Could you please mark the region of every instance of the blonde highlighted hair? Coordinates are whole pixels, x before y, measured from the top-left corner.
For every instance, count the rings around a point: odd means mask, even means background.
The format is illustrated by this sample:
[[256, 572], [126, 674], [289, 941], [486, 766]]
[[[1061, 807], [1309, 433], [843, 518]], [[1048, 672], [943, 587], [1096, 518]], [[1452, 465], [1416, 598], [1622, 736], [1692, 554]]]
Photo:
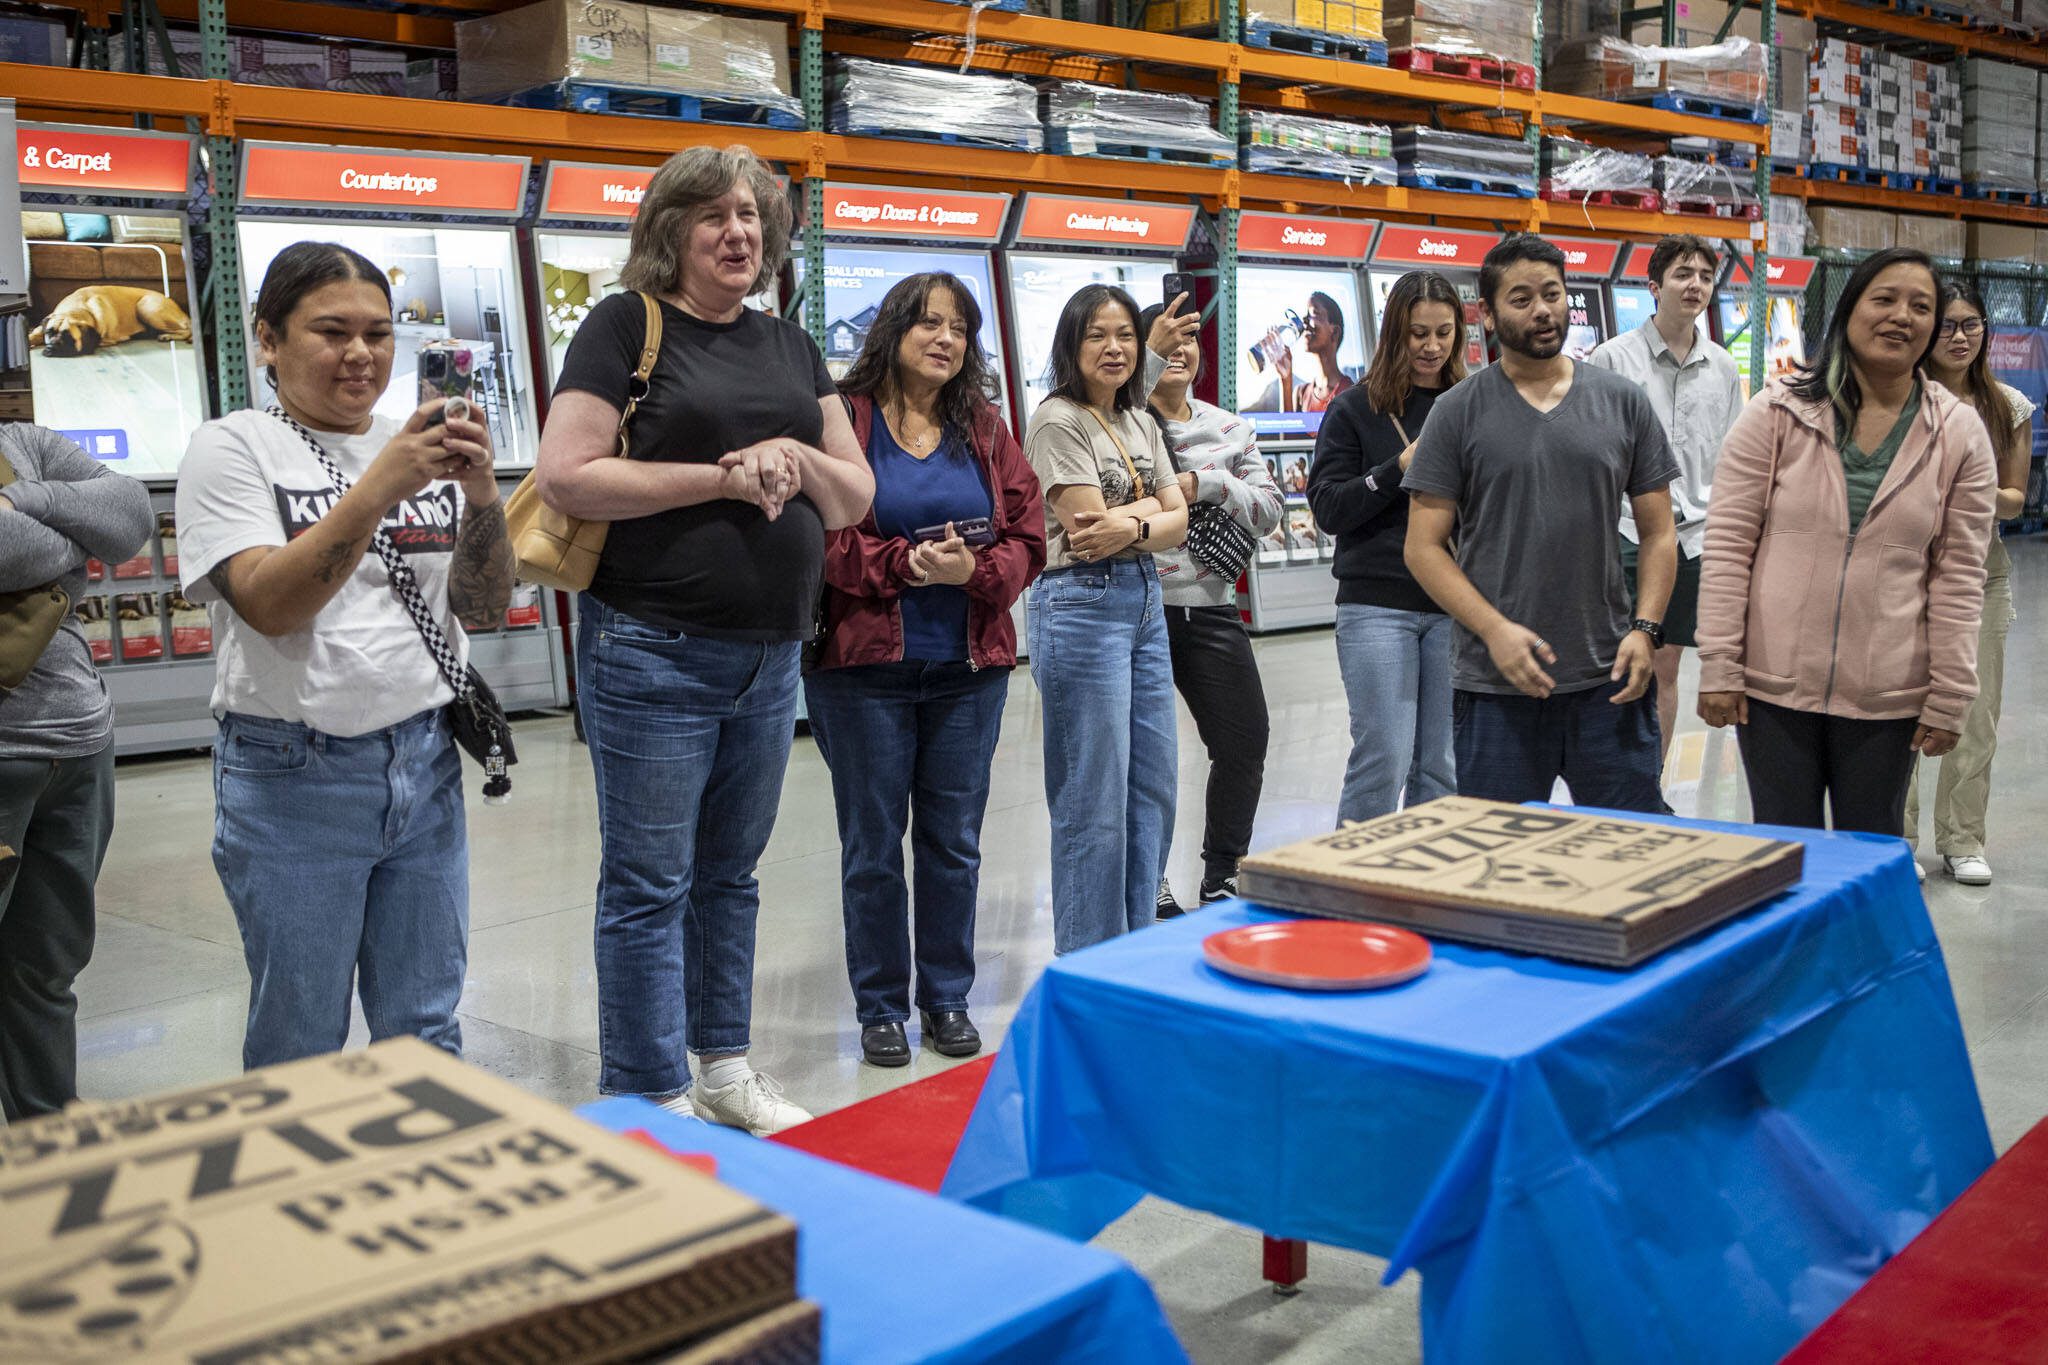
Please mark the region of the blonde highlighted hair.
[[752, 191], [760, 216], [762, 236], [761, 267], [750, 292], [759, 292], [772, 286], [787, 254], [793, 219], [789, 201], [766, 164], [746, 145], [736, 144], [723, 148], [693, 147], [673, 155], [656, 171], [644, 195], [631, 230], [628, 258], [620, 274], [621, 283], [627, 288], [662, 295], [675, 293], [680, 287], [684, 245], [690, 218], [743, 183]]

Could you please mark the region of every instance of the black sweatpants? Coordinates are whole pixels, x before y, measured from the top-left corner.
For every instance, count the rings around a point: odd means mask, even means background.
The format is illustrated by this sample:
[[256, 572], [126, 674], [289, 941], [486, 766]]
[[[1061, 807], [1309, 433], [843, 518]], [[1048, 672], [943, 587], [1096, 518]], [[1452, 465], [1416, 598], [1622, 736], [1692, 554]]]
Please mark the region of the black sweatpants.
[[72, 983], [91, 958], [95, 934], [95, 883], [111, 833], [114, 813], [114, 764], [111, 744], [95, 755], [59, 760], [0, 759], [0, 841], [20, 856], [0, 866], [0, 1110], [10, 1122], [55, 1112], [76, 1097], [76, 1003]]
[[1236, 607], [1169, 607], [1165, 608], [1174, 683], [1193, 716], [1210, 761], [1202, 852], [1205, 882], [1235, 877], [1239, 860], [1249, 852], [1269, 738], [1267, 703], [1248, 634]]
[[1749, 722], [1738, 731], [1756, 823], [1827, 829], [1829, 812], [1834, 830], [1898, 835], [1903, 827], [1904, 806], [1917, 755], [1910, 747], [1918, 720], [1859, 720], [1793, 710], [1749, 698]]

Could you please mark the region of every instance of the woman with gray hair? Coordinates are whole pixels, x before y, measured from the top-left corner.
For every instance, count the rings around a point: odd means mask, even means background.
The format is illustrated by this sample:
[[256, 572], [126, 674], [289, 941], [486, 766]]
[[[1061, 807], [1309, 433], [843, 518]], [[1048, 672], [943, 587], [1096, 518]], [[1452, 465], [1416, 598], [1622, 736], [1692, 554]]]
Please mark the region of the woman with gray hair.
[[[759, 860], [772, 830], [793, 731], [801, 642], [809, 635], [821, 584], [826, 532], [858, 523], [872, 499], [873, 481], [819, 350], [800, 326], [744, 307], [744, 299], [774, 283], [788, 245], [792, 211], [768, 169], [746, 146], [691, 148], [672, 157], [653, 176], [633, 226], [623, 292], [594, 306], [570, 345], [540, 444], [536, 476], [543, 501], [568, 515], [612, 522], [591, 588], [579, 598], [578, 699], [596, 778], [602, 840], [595, 927], [602, 1092], [638, 1095], [764, 1136], [809, 1118], [748, 1062]], [[628, 403], [633, 404], [628, 459], [613, 458]], [[648, 343], [658, 355], [643, 393], [634, 376]], [[686, 1051], [699, 1061], [694, 1089]]]

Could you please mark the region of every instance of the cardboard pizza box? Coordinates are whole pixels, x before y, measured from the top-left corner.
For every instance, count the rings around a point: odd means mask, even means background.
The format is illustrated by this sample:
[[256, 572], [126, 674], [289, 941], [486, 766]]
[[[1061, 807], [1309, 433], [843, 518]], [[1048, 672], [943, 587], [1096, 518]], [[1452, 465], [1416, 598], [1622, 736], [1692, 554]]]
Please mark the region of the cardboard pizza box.
[[0, 1362], [177, 1361], [222, 1365], [291, 1361], [621, 1361], [697, 1346], [795, 1303], [796, 1228], [785, 1218], [667, 1156], [605, 1131], [415, 1039], [397, 1039], [173, 1093], [116, 1103], [90, 1103], [0, 1131]]
[[1803, 846], [1797, 842], [1721, 833], [1702, 828], [1450, 796], [1247, 858], [1240, 865], [1240, 893], [1257, 903], [1314, 914], [1395, 924], [1429, 934], [1612, 966], [1631, 966], [1798, 883], [1803, 867]]

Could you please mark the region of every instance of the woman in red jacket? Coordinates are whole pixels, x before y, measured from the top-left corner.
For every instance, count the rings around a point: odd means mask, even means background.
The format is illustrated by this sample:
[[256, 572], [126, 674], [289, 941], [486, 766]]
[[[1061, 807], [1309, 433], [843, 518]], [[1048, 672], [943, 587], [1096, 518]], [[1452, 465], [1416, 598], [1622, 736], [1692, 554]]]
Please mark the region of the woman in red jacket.
[[993, 402], [999, 389], [980, 339], [981, 310], [965, 285], [949, 273], [925, 273], [898, 282], [885, 297], [857, 360], [839, 386], [876, 478], [875, 502], [863, 522], [828, 539], [822, 652], [805, 685], [811, 730], [831, 771], [842, 850], [843, 908], [848, 966], [866, 1061], [879, 1066], [905, 1066], [913, 954], [902, 842], [911, 833], [916, 897], [915, 972], [923, 1040], [945, 1056], [973, 1056], [981, 1042], [969, 1016], [981, 827], [1016, 640], [1009, 610], [1046, 562], [1041, 486]]

